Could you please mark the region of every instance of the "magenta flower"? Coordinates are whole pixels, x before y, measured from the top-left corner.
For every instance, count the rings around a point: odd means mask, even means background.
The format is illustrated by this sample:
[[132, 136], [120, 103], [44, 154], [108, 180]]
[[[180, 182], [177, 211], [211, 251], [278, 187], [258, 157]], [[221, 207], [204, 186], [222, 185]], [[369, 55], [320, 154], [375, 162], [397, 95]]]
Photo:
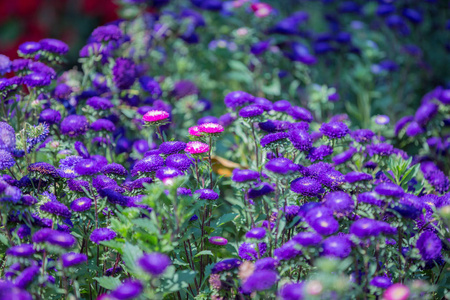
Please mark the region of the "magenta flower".
[[201, 142], [195, 141], [187, 143], [187, 145], [185, 149], [185, 151], [190, 153], [193, 154], [199, 154], [204, 153], [209, 151], [209, 146], [206, 144]]
[[143, 120], [147, 122], [156, 122], [164, 120], [168, 118], [169, 118], [169, 113], [165, 111], [157, 110], [150, 110], [143, 116]]
[[217, 134], [223, 132], [224, 130], [223, 126], [219, 124], [213, 123], [206, 123], [199, 126], [199, 131], [203, 133], [213, 134]]

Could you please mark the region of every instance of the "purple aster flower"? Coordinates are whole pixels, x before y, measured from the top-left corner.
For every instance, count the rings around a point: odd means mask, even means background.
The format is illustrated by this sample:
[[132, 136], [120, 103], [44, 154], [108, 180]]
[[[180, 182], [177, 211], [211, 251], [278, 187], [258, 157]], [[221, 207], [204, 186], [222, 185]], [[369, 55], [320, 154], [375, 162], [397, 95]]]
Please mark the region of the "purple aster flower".
[[176, 168], [170, 167], [162, 167], [156, 171], [155, 176], [160, 180], [177, 177], [179, 176], [183, 176], [184, 174], [183, 172]]
[[423, 128], [415, 121], [412, 121], [407, 127], [405, 132], [407, 136], [412, 137], [414, 137], [425, 132]]
[[16, 59], [12, 61], [11, 67], [13, 72], [18, 72], [22, 71], [27, 68], [28, 68], [28, 64], [32, 61], [28, 59]]
[[[15, 278], [13, 282], [14, 286], [20, 289], [25, 289], [33, 280], [39, 273], [40, 269], [36, 264], [25, 269]], [[19, 299], [23, 299], [21, 298], [16, 298]]]
[[245, 237], [249, 239], [261, 239], [265, 237], [266, 235], [266, 229], [265, 229], [261, 227], [256, 227], [250, 230], [246, 233]]
[[126, 169], [120, 164], [116, 163], [112, 163], [103, 167], [100, 171], [100, 173], [105, 174], [112, 174], [122, 176], [126, 176], [128, 173]]
[[154, 276], [158, 276], [162, 275], [165, 271], [172, 263], [170, 259], [167, 255], [161, 253], [153, 252], [155, 253], [144, 254], [139, 260], [138, 258], [137, 264], [146, 272]]
[[279, 293], [281, 300], [300, 300], [304, 299], [304, 287], [303, 283], [291, 283], [289, 284], [285, 284], [281, 289]]
[[48, 75], [40, 73], [31, 73], [23, 77], [23, 83], [32, 88], [37, 87], [47, 86], [51, 84], [51, 79]]
[[208, 123], [214, 123], [219, 124], [219, 119], [213, 116], [206, 116], [201, 118], [197, 121], [197, 125], [200, 125]]
[[339, 139], [345, 136], [349, 133], [349, 130], [346, 124], [341, 122], [331, 122], [329, 123], [323, 123], [320, 128], [320, 132], [332, 139]]
[[112, 132], [116, 130], [114, 123], [109, 120], [105, 119], [98, 119], [91, 124], [91, 129], [95, 131], [102, 131]]
[[0, 170], [4, 170], [9, 169], [15, 165], [15, 161], [13, 157], [10, 152], [4, 150], [0, 150]]
[[198, 89], [194, 82], [193, 82], [189, 80], [182, 80], [175, 82], [173, 91], [172, 92], [174, 96], [178, 100], [188, 96], [194, 95], [198, 95], [199, 93]]
[[347, 237], [343, 237], [337, 236], [333, 236], [324, 240], [322, 246], [323, 246], [323, 250], [322, 255], [340, 258], [345, 258], [349, 256], [351, 252], [351, 244]]
[[92, 37], [94, 41], [99, 42], [117, 41], [121, 39], [123, 35], [122, 31], [121, 30], [118, 26], [114, 25], [107, 25], [103, 26], [100, 26], [95, 29], [92, 33]]
[[270, 270], [257, 270], [250, 276], [247, 279], [242, 285], [242, 289], [243, 293], [249, 294], [255, 291], [263, 291], [271, 288], [280, 279], [276, 271]]
[[114, 298], [119, 300], [136, 299], [142, 292], [144, 288], [142, 284], [139, 280], [127, 280], [119, 286], [114, 290], [110, 293]]
[[81, 197], [83, 198], [79, 198], [71, 202], [70, 207], [73, 211], [78, 212], [82, 212], [86, 211], [90, 209], [92, 205], [92, 200], [86, 197]]
[[378, 155], [381, 156], [388, 156], [392, 154], [393, 152], [394, 147], [392, 145], [385, 143], [379, 143], [377, 144], [368, 145], [367, 147], [367, 151], [370, 156]]
[[214, 245], [223, 246], [227, 244], [228, 242], [228, 240], [222, 237], [218, 236], [213, 236], [208, 239], [210, 243]]
[[390, 118], [388, 116], [384, 115], [377, 115], [375, 118], [375, 123], [379, 125], [385, 125], [389, 123], [390, 122]]
[[166, 166], [175, 168], [181, 171], [185, 171], [189, 169], [192, 164], [192, 161], [187, 155], [183, 154], [172, 154], [167, 157], [165, 162]]
[[32, 242], [35, 243], [42, 243], [46, 242], [49, 236], [54, 234], [56, 231], [49, 228], [44, 228], [35, 232], [32, 237]]
[[84, 192], [83, 188], [88, 191], [90, 190], [90, 187], [89, 182], [82, 180], [77, 180], [71, 179], [67, 181], [67, 182], [69, 189], [69, 190], [78, 192], [83, 193], [85, 193]]
[[148, 140], [140, 139], [142, 140], [138, 140], [133, 143], [133, 147], [138, 153], [145, 154], [149, 149], [150, 151], [150, 147], [147, 141]]
[[64, 248], [69, 248], [73, 247], [76, 243], [76, 239], [69, 233], [58, 231], [54, 231], [53, 233], [48, 236], [46, 242], [52, 245], [55, 245]]
[[354, 222], [353, 223], [350, 227], [349, 232], [354, 235], [360, 238], [367, 238], [373, 236], [378, 236], [380, 233], [380, 229], [378, 225], [378, 221], [371, 219], [365, 218], [361, 218]]
[[232, 173], [232, 180], [236, 182], [242, 182], [253, 181], [259, 179], [260, 175], [259, 172], [251, 170], [246, 169], [240, 170], [242, 169], [234, 169]]
[[225, 97], [224, 102], [226, 106], [227, 107], [233, 109], [231, 110], [236, 110], [236, 108], [241, 107], [254, 102], [255, 101], [255, 97], [245, 92], [241, 91], [235, 91], [228, 93]]
[[299, 120], [304, 121], [310, 123], [314, 119], [312, 114], [306, 109], [301, 107], [295, 106], [291, 106], [286, 112], [296, 120]]
[[293, 192], [309, 197], [315, 197], [323, 191], [322, 186], [319, 181], [316, 180], [312, 178], [306, 177], [302, 178], [299, 178], [291, 182], [291, 183], [290, 187]]
[[27, 170], [31, 173], [32, 173], [43, 175], [47, 175], [57, 179], [58, 175], [58, 174], [55, 167], [53, 165], [43, 162], [35, 162], [37, 163], [30, 164], [27, 168]]
[[109, 187], [103, 189], [99, 191], [100, 196], [102, 197], [106, 197], [109, 203], [125, 206], [128, 202], [126, 197], [121, 194], [124, 190], [124, 189], [117, 186], [107, 186]]
[[41, 44], [37, 42], [25, 42], [18, 46], [18, 51], [21, 56], [26, 56], [31, 54], [35, 54], [37, 51], [41, 50]]
[[51, 79], [55, 79], [56, 75], [56, 73], [54, 69], [48, 66], [43, 63], [39, 62], [30, 62], [28, 66], [29, 70], [35, 73], [38, 73], [43, 74], [47, 76]]
[[330, 170], [322, 174], [318, 178], [319, 181], [324, 185], [329, 188], [333, 190], [338, 188], [338, 187], [344, 183], [345, 179], [344, 180], [344, 175], [338, 171], [334, 170]]
[[424, 172], [424, 176], [427, 181], [430, 185], [434, 187], [434, 188], [438, 193], [442, 194], [448, 191], [450, 186], [450, 182], [448, 177], [440, 170], [436, 168], [436, 169], [430, 171]]
[[148, 173], [155, 172], [161, 167], [164, 165], [164, 159], [158, 155], [150, 155], [137, 162], [133, 168], [131, 174], [134, 176], [140, 173]]
[[332, 192], [327, 194], [324, 198], [324, 205], [334, 211], [335, 213], [342, 214], [346, 215], [350, 213], [354, 210], [354, 202], [350, 196], [346, 193], [341, 191], [336, 191], [338, 192]]
[[418, 240], [417, 241], [416, 246], [419, 251], [421, 255], [423, 260], [427, 261], [429, 260], [433, 260], [438, 258], [441, 256], [442, 244], [441, 240], [439, 238], [434, 232], [430, 231], [424, 231], [420, 236]]
[[57, 201], [50, 201], [45, 203], [40, 206], [40, 210], [51, 214], [59, 216], [65, 218], [69, 218], [71, 217], [71, 213], [69, 209], [63, 204]]
[[61, 115], [60, 112], [52, 109], [46, 109], [42, 111], [39, 117], [39, 121], [40, 123], [44, 123], [44, 122], [50, 125], [59, 123], [61, 119]]
[[97, 97], [90, 97], [86, 102], [87, 105], [95, 109], [96, 110], [106, 110], [111, 108], [114, 107], [114, 104], [109, 100], [105, 98]]
[[181, 187], [177, 188], [177, 195], [180, 196], [192, 196], [192, 193], [190, 189], [184, 187]]
[[99, 228], [93, 230], [90, 236], [90, 240], [95, 243], [98, 244], [103, 241], [108, 241], [113, 239], [116, 237], [116, 233], [112, 230], [108, 228]]
[[200, 194], [199, 199], [210, 200], [216, 200], [220, 197], [219, 196], [217, 193], [210, 189], [200, 189], [193, 192], [196, 194]]
[[404, 116], [406, 117], [402, 117], [396, 124], [394, 130], [396, 136], [398, 136], [401, 130], [410, 122], [414, 120], [414, 117], [412, 116]]
[[137, 74], [134, 62], [130, 59], [124, 58], [117, 58], [116, 63], [112, 69], [113, 76], [113, 80], [117, 88], [122, 89], [120, 90], [128, 89], [131, 87], [136, 79]]
[[438, 105], [432, 102], [428, 102], [423, 104], [418, 108], [414, 117], [414, 119], [419, 125], [424, 126], [437, 114], [438, 110]]
[[251, 46], [250, 52], [255, 55], [258, 56], [262, 54], [268, 49], [269, 49], [271, 41], [270, 40], [266, 40], [266, 41], [257, 42]]
[[290, 130], [288, 133], [288, 137], [292, 144], [295, 148], [301, 151], [309, 151], [312, 147], [312, 139], [308, 132], [304, 130]]
[[236, 118], [236, 117], [229, 113], [227, 113], [219, 117], [219, 124], [220, 124], [224, 127], [231, 125]]
[[16, 146], [16, 143], [15, 132], [12, 126], [4, 122], [0, 122], [0, 148], [1, 150], [5, 150], [10, 152], [14, 150]]
[[392, 285], [393, 283], [391, 279], [386, 276], [376, 276], [370, 281], [370, 285], [374, 286], [379, 288], [386, 289]]
[[42, 50], [53, 53], [61, 55], [63, 55], [67, 53], [69, 49], [68, 45], [61, 41], [56, 39], [51, 39], [47, 38], [49, 39], [44, 39], [39, 41]]
[[89, 127], [89, 123], [87, 120], [85, 116], [79, 115], [70, 115], [64, 119], [61, 123], [60, 125], [61, 131], [62, 134], [67, 135], [71, 137], [75, 137], [77, 136], [84, 135], [87, 131]]
[[266, 169], [274, 173], [281, 174], [287, 174], [298, 170], [298, 166], [295, 164], [290, 160], [286, 158], [276, 158], [269, 160], [269, 161], [265, 166]]
[[63, 268], [67, 268], [80, 264], [87, 262], [88, 257], [84, 254], [80, 253], [70, 252], [69, 253], [65, 253], [61, 256], [62, 264]]
[[405, 192], [404, 191], [401, 187], [395, 184], [391, 183], [382, 183], [378, 185], [377, 185], [374, 190], [377, 194], [390, 197], [399, 197], [403, 196]]
[[128, 190], [132, 191], [133, 190], [140, 189], [144, 189], [145, 188], [144, 184], [149, 184], [153, 182], [153, 179], [149, 177], [145, 177], [136, 180], [130, 183], [129, 187], [128, 185]]
[[68, 85], [64, 83], [63, 83], [56, 86], [54, 92], [55, 97], [59, 99], [65, 99], [69, 97], [72, 92], [72, 88]]
[[271, 257], [265, 257], [267, 258], [263, 258], [256, 261], [254, 265], [255, 266], [255, 270], [275, 270], [278, 265], [279, 264], [277, 260]]
[[229, 259], [226, 259], [216, 263], [211, 270], [211, 273], [214, 274], [222, 273], [223, 272], [232, 270], [238, 268], [242, 263], [239, 259], [233, 258]]
[[369, 174], [361, 172], [353, 171], [354, 172], [350, 172], [345, 175], [345, 181], [349, 183], [352, 183], [362, 181], [369, 181], [373, 179], [373, 176]]
[[327, 216], [323, 216], [325, 217], [320, 217], [309, 222], [310, 225], [312, 229], [313, 229], [318, 233], [322, 235], [330, 235], [336, 232], [339, 228], [339, 223], [333, 217]]
[[6, 56], [2, 54], [0, 54], [0, 75], [2, 75], [11, 71], [11, 65], [12, 65], [10, 60], [9, 57]]
[[319, 147], [315, 147], [311, 148], [307, 156], [308, 159], [312, 162], [316, 161], [317, 160], [322, 160], [327, 156], [331, 155], [333, 153], [333, 149], [331, 146], [327, 145], [320, 145]]
[[243, 118], [249, 118], [256, 117], [262, 115], [264, 111], [263, 108], [258, 105], [254, 104], [252, 105], [250, 105], [243, 108], [239, 111], [239, 116]]
[[76, 164], [74, 169], [79, 175], [84, 176], [90, 176], [95, 174], [99, 172], [101, 168], [101, 167], [98, 163], [98, 162], [93, 159], [84, 159], [82, 160]]
[[80, 156], [86, 159], [90, 157], [90, 155], [85, 145], [81, 142], [80, 141], [76, 141], [74, 144], [75, 149]]
[[360, 129], [356, 130], [351, 133], [351, 137], [357, 142], [362, 143], [364, 143], [372, 141], [373, 137], [375, 136], [374, 132], [369, 129]]
[[301, 232], [293, 237], [292, 240], [304, 247], [313, 246], [315, 246], [319, 244], [322, 240], [322, 236], [314, 232]]
[[256, 98], [255, 99], [254, 104], [260, 107], [265, 111], [270, 111], [272, 108], [272, 102], [269, 100], [265, 98], [262, 98], [258, 97]]
[[273, 107], [272, 109], [279, 112], [284, 112], [291, 108], [291, 103], [289, 101], [285, 100], [280, 100], [273, 103]]
[[34, 254], [36, 252], [35, 251], [32, 244], [23, 244], [15, 246], [9, 248], [6, 252], [7, 255], [9, 255], [17, 257], [28, 257]]
[[160, 86], [158, 82], [152, 78], [147, 76], [143, 76], [139, 78], [139, 82], [143, 90], [150, 94], [150, 98], [153, 99], [157, 99], [161, 97], [162, 93], [161, 87]]
[[185, 143], [181, 141], [171, 141], [169, 142], [165, 142], [160, 145], [159, 149], [163, 154], [168, 155], [177, 153], [182, 152], [184, 151], [186, 147], [186, 143]]
[[261, 139], [260, 143], [262, 147], [265, 147], [272, 143], [277, 142], [284, 139], [288, 138], [288, 133], [284, 132], [278, 132], [276, 133], [272, 133], [265, 136]]
[[247, 195], [249, 199], [253, 199], [258, 198], [265, 195], [272, 193], [274, 191], [274, 187], [271, 184], [263, 182], [264, 183], [259, 183], [257, 184], [253, 187], [249, 189]]
[[292, 239], [284, 244], [280, 247], [274, 250], [274, 258], [280, 261], [285, 260], [289, 260], [298, 256], [302, 254], [302, 251], [300, 250], [300, 246], [295, 242]]

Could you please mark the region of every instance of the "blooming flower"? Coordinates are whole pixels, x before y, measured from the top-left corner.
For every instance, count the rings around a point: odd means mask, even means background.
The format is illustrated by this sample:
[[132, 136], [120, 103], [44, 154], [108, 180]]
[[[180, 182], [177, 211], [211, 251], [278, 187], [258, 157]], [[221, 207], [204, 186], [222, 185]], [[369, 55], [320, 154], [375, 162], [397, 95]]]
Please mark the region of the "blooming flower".
[[146, 272], [154, 276], [158, 276], [163, 274], [167, 268], [169, 266], [172, 264], [170, 259], [167, 255], [160, 253], [155, 253], [157, 252], [154, 253], [144, 254], [137, 262], [140, 267]]
[[66, 268], [76, 265], [86, 262], [88, 258], [85, 254], [81, 253], [70, 252], [68, 253], [64, 253], [61, 257], [63, 267]]
[[218, 236], [213, 236], [208, 239], [211, 244], [216, 245], [223, 246], [227, 244], [228, 242], [229, 241], [225, 238]]
[[341, 122], [331, 122], [329, 123], [323, 123], [320, 128], [320, 132], [332, 139], [340, 139], [345, 136], [349, 133], [349, 130], [346, 124]]
[[383, 299], [390, 300], [406, 300], [408, 299], [410, 295], [410, 291], [408, 287], [400, 283], [396, 283], [387, 288], [383, 294]]
[[439, 238], [434, 232], [430, 231], [424, 231], [420, 236], [418, 240], [417, 239], [416, 247], [418, 248], [421, 255], [424, 260], [431, 260], [436, 259], [441, 256], [442, 244], [441, 240]]
[[113, 239], [116, 237], [116, 233], [112, 230], [108, 228], [99, 228], [93, 230], [90, 236], [90, 240], [95, 243], [98, 244], [103, 241], [108, 241]]
[[224, 130], [223, 126], [219, 124], [213, 123], [206, 123], [199, 126], [199, 131], [203, 133], [212, 134], [217, 134], [223, 132]]
[[185, 151], [190, 153], [193, 154], [199, 154], [204, 153], [209, 151], [209, 146], [206, 144], [201, 142], [195, 141], [191, 142], [188, 142], [186, 147], [185, 150]]
[[6, 252], [7, 255], [9, 255], [17, 257], [28, 257], [34, 254], [36, 252], [35, 251], [32, 244], [23, 244], [15, 246], [9, 248]]
[[336, 236], [332, 236], [324, 240], [322, 245], [323, 249], [322, 255], [327, 256], [328, 256], [340, 258], [345, 258], [349, 256], [351, 252], [351, 244], [349, 240], [345, 237]]
[[75, 200], [70, 204], [70, 208], [74, 211], [77, 212], [81, 212], [86, 211], [90, 209], [92, 205], [92, 200], [86, 197], [82, 197]]
[[144, 121], [152, 123], [155, 122], [160, 122], [169, 118], [169, 116], [170, 116], [168, 112], [159, 110], [151, 110], [144, 114], [143, 119]]

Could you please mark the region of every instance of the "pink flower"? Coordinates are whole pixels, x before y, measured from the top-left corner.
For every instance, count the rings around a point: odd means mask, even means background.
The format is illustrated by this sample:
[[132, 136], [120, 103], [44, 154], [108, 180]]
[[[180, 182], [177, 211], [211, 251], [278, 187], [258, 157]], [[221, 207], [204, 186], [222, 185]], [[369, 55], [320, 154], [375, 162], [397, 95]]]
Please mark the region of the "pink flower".
[[199, 128], [199, 126], [193, 126], [188, 129], [188, 133], [191, 135], [196, 136], [202, 136], [202, 134]]
[[157, 110], [150, 110], [143, 116], [143, 120], [147, 122], [155, 122], [163, 120], [168, 118], [169, 117], [169, 113], [165, 111]]
[[384, 292], [382, 300], [405, 300], [409, 298], [410, 292], [409, 288], [406, 286], [402, 284], [398, 283], [392, 285]]
[[206, 144], [201, 142], [195, 141], [191, 142], [188, 142], [186, 147], [185, 150], [185, 151], [190, 153], [193, 154], [197, 154], [204, 153], [208, 151], [209, 151], [209, 146]]
[[273, 10], [273, 9], [269, 4], [265, 3], [255, 3], [251, 5], [251, 9], [252, 9], [256, 17], [261, 18], [269, 16]]
[[212, 134], [219, 133], [223, 132], [224, 130], [223, 126], [219, 124], [213, 123], [206, 123], [199, 126], [199, 130], [200, 132]]
[[209, 238], [209, 242], [214, 245], [218, 245], [223, 246], [227, 244], [228, 243], [227, 239], [224, 238], [219, 236], [214, 236]]

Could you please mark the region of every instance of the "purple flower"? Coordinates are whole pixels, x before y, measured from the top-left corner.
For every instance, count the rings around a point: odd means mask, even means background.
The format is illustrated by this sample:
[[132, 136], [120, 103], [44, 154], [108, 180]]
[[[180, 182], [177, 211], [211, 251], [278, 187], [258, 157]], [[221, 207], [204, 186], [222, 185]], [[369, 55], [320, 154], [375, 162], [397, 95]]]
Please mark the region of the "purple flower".
[[332, 139], [339, 139], [345, 136], [349, 133], [349, 130], [346, 124], [342, 122], [331, 122], [329, 123], [323, 123], [320, 128], [320, 132]]
[[370, 156], [378, 155], [381, 156], [388, 156], [392, 154], [393, 152], [394, 147], [392, 145], [385, 143], [379, 143], [377, 144], [368, 145], [367, 147], [367, 151]]
[[284, 244], [280, 247], [274, 250], [274, 258], [280, 261], [285, 260], [289, 260], [298, 256], [302, 254], [302, 251], [300, 250], [300, 246], [295, 242], [292, 239]]
[[386, 276], [376, 276], [370, 281], [370, 285], [374, 286], [379, 288], [386, 289], [392, 285], [393, 283], [391, 279]]
[[89, 159], [90, 155], [86, 147], [82, 142], [78, 141], [77, 140], [74, 144], [75, 149], [80, 156], [87, 159], [88, 157]]
[[312, 220], [309, 223], [312, 229], [313, 229], [318, 233], [322, 235], [330, 235], [336, 232], [339, 228], [339, 224], [333, 217], [329, 216], [323, 216], [325, 217], [320, 217], [316, 219]]
[[172, 92], [175, 98], [179, 100], [185, 97], [193, 95], [198, 95], [199, 93], [198, 89], [194, 82], [193, 82], [189, 80], [182, 80], [175, 82], [173, 91]]
[[220, 124], [224, 127], [226, 127], [232, 124], [236, 117], [235, 117], [229, 113], [227, 113], [219, 117], [219, 124]]
[[95, 243], [98, 244], [103, 241], [108, 241], [113, 239], [116, 237], [116, 233], [112, 230], [108, 228], [99, 228], [94, 230], [93, 230], [90, 236], [90, 240]]
[[142, 292], [144, 288], [142, 284], [139, 280], [127, 280], [119, 286], [114, 290], [110, 293], [114, 298], [115, 299], [121, 300], [134, 299], [138, 297]]
[[274, 285], [275, 285], [279, 278], [277, 272], [270, 270], [256, 270], [252, 275], [247, 278], [247, 280], [243, 283], [242, 288], [243, 293], [249, 294], [255, 291], [261, 291], [269, 289]]
[[394, 130], [396, 136], [398, 136], [401, 130], [410, 122], [414, 120], [414, 117], [412, 116], [404, 116], [406, 117], [402, 117], [396, 124]]
[[321, 183], [332, 190], [334, 190], [344, 183], [344, 178], [343, 174], [338, 171], [333, 170], [329, 170], [331, 171], [324, 172], [318, 179]]
[[70, 234], [65, 232], [57, 231], [53, 231], [53, 233], [52, 233], [47, 237], [46, 242], [52, 245], [55, 245], [64, 248], [69, 248], [73, 247], [76, 243], [76, 239]]
[[261, 146], [264, 147], [268, 146], [268, 145], [281, 140], [288, 138], [288, 133], [284, 132], [278, 132], [276, 133], [272, 133], [267, 135], [263, 137], [260, 141]]
[[183, 154], [172, 154], [167, 157], [165, 162], [166, 166], [175, 168], [181, 171], [185, 171], [189, 169], [192, 164], [193, 164], [192, 161], [187, 155]]
[[299, 178], [291, 182], [291, 183], [290, 187], [293, 192], [309, 197], [315, 197], [323, 191], [322, 186], [318, 181], [312, 178], [306, 177], [302, 178]]
[[418, 240], [417, 241], [416, 246], [420, 253], [422, 257], [422, 259], [427, 261], [429, 260], [433, 260], [438, 258], [441, 256], [442, 244], [441, 240], [439, 238], [434, 232], [430, 231], [424, 231], [420, 236]]
[[350, 196], [346, 193], [341, 191], [336, 191], [338, 192], [332, 192], [327, 194], [324, 198], [324, 205], [332, 210], [337, 213], [346, 215], [352, 212], [354, 208], [354, 202]]
[[42, 111], [39, 117], [39, 121], [40, 123], [44, 123], [44, 122], [50, 125], [59, 123], [61, 119], [61, 115], [59, 111], [51, 109], [46, 109]]
[[206, 116], [201, 118], [197, 121], [197, 125], [200, 125], [208, 123], [214, 123], [219, 124], [219, 119], [213, 116]]
[[71, 137], [75, 137], [77, 136], [84, 135], [87, 131], [89, 127], [89, 123], [87, 120], [85, 116], [79, 115], [70, 115], [64, 119], [60, 124], [61, 132], [63, 135], [67, 135]]
[[84, 159], [82, 160], [76, 164], [74, 169], [79, 175], [84, 176], [90, 176], [95, 174], [99, 172], [101, 168], [101, 167], [98, 163], [98, 162], [93, 159]]
[[280, 100], [273, 103], [273, 110], [277, 111], [282, 112], [286, 111], [291, 108], [291, 103], [289, 101], [285, 100]]
[[345, 181], [349, 183], [352, 183], [362, 181], [369, 181], [373, 179], [372, 175], [366, 173], [354, 171], [352, 172], [350, 172], [345, 175]]
[[250, 230], [246, 233], [245, 237], [251, 239], [261, 239], [265, 237], [266, 235], [266, 229], [265, 229], [261, 227], [256, 227]]
[[97, 97], [90, 97], [86, 102], [86, 104], [90, 106], [96, 110], [106, 110], [111, 108], [114, 107], [114, 104], [109, 100], [105, 98]]
[[43, 63], [39, 62], [30, 62], [28, 66], [29, 70], [35, 73], [38, 73], [43, 74], [47, 76], [51, 79], [55, 79], [56, 75], [56, 73], [54, 69], [50, 67], [49, 67]]
[[133, 168], [131, 172], [133, 176], [137, 175], [139, 173], [149, 173], [157, 171], [158, 169], [164, 165], [164, 159], [158, 155], [150, 155], [137, 162]]
[[225, 271], [229, 271], [235, 269], [240, 266], [242, 262], [239, 259], [233, 258], [229, 259], [226, 259], [216, 263], [211, 270], [211, 273], [214, 274], [220, 273]]
[[422, 128], [416, 121], [412, 121], [407, 127], [405, 132], [407, 136], [412, 137], [414, 137], [420, 134], [424, 133], [424, 129], [422, 129]]
[[44, 39], [39, 41], [42, 50], [53, 53], [61, 55], [63, 55], [67, 53], [69, 49], [68, 45], [61, 41], [56, 39], [51, 39], [47, 38], [49, 39]]
[[304, 287], [303, 283], [291, 283], [289, 284], [285, 284], [282, 288], [279, 293], [281, 300], [303, 300], [304, 298]]
[[0, 150], [0, 170], [4, 170], [9, 169], [15, 165], [15, 161], [13, 157], [10, 152], [4, 150]]
[[69, 253], [65, 253], [61, 256], [62, 264], [63, 268], [67, 268], [83, 263], [87, 262], [88, 257], [84, 254], [80, 253], [70, 252]]
[[9, 248], [6, 252], [7, 255], [9, 255], [17, 257], [28, 257], [34, 254], [36, 252], [35, 251], [32, 244], [23, 244], [15, 246]]
[[262, 182], [264, 183], [259, 183], [254, 186], [254, 187], [249, 189], [247, 195], [249, 199], [253, 199], [258, 198], [265, 195], [272, 193], [274, 191], [274, 187], [268, 183]]
[[32, 242], [35, 243], [42, 243], [46, 242], [49, 236], [54, 234], [55, 232], [56, 234], [56, 230], [53, 230], [49, 228], [44, 228], [35, 232], [32, 237]]
[[102, 131], [112, 132], [116, 130], [114, 123], [109, 120], [105, 119], [98, 119], [91, 124], [91, 129], [95, 131]]
[[154, 276], [158, 276], [163, 274], [167, 268], [167, 267], [171, 265], [172, 263], [170, 259], [167, 255], [160, 253], [155, 253], [144, 254], [137, 262], [140, 267], [146, 272]]
[[243, 259], [252, 261], [255, 260], [264, 255], [265, 251], [266, 253], [267, 245], [264, 243], [260, 243], [257, 245], [254, 243], [242, 243], [240, 247], [239, 248], [239, 256]]
[[[15, 287], [19, 288], [20, 289], [25, 289], [33, 280], [39, 273], [40, 269], [36, 264], [25, 269], [15, 278], [13, 282]], [[16, 298], [19, 299], [23, 299], [21, 298]]]
[[219, 196], [217, 193], [210, 189], [200, 189], [193, 192], [196, 194], [200, 194], [199, 199], [210, 200], [216, 200], [220, 197]]
[[180, 196], [192, 196], [192, 193], [190, 189], [184, 187], [181, 187], [177, 188], [177, 195]]
[[83, 198], [79, 198], [71, 202], [70, 207], [73, 211], [78, 212], [82, 212], [86, 211], [90, 209], [92, 205], [92, 200], [86, 197], [81, 197]]
[[437, 114], [438, 110], [438, 105], [432, 102], [427, 102], [423, 104], [422, 104], [417, 110], [415, 114], [414, 119], [419, 125], [424, 126]]
[[155, 176], [160, 180], [177, 177], [179, 176], [183, 176], [184, 174], [183, 172], [176, 168], [170, 167], [162, 167], [156, 171]]
[[214, 245], [223, 246], [227, 244], [228, 242], [229, 241], [225, 238], [218, 236], [213, 236], [208, 239], [209, 243], [213, 244]]
[[277, 260], [271, 257], [265, 257], [267, 258], [263, 258], [256, 261], [254, 265], [255, 266], [255, 270], [275, 270], [278, 265], [279, 264]]
[[266, 169], [274, 173], [281, 174], [287, 174], [298, 170], [298, 166], [292, 162], [292, 161], [287, 158], [274, 158], [269, 161], [265, 166]]
[[69, 209], [63, 204], [57, 201], [50, 201], [45, 203], [40, 206], [40, 210], [51, 214], [59, 216], [65, 218], [69, 218], [71, 217], [71, 213]]
[[20, 54], [25, 56], [27, 55], [34, 54], [38, 51], [41, 50], [41, 44], [37, 42], [23, 42], [18, 48], [19, 55]]
[[51, 84], [51, 79], [48, 75], [40, 73], [31, 73], [23, 77], [23, 83], [30, 87], [34, 88], [35, 87], [39, 87], [46, 86]]
[[260, 107], [265, 111], [270, 111], [272, 108], [272, 102], [269, 100], [265, 98], [257, 97], [255, 100], [254, 104]]
[[259, 116], [263, 114], [264, 110], [259, 105], [253, 104], [254, 105], [250, 105], [243, 108], [239, 111], [239, 116], [243, 118], [250, 118]]
[[63, 83], [62, 84], [58, 84], [55, 88], [54, 93], [55, 97], [59, 99], [65, 99], [69, 97], [72, 92], [72, 88], [68, 85]]
[[333, 149], [331, 146], [327, 145], [320, 145], [320, 146], [316, 148], [316, 147], [311, 148], [307, 156], [308, 159], [312, 162], [316, 161], [317, 160], [322, 160], [327, 156], [331, 155], [333, 153]]
[[225, 102], [226, 107], [233, 109], [231, 110], [236, 110], [236, 108], [241, 107], [254, 102], [255, 101], [255, 97], [245, 92], [241, 91], [235, 91], [227, 94], [224, 99], [224, 104]]
[[395, 184], [391, 183], [382, 183], [377, 186], [376, 186], [374, 190], [377, 194], [385, 196], [396, 197], [400, 197], [404, 195], [404, 193], [403, 189], [399, 186]]
[[98, 42], [117, 41], [121, 39], [123, 34], [121, 30], [118, 26], [114, 25], [106, 25], [104, 26], [100, 26], [95, 29], [92, 33], [92, 37], [94, 41]]
[[270, 46], [271, 41], [270, 40], [266, 40], [266, 41], [257, 42], [251, 46], [250, 52], [255, 55], [258, 56], [265, 52]]
[[374, 132], [369, 129], [359, 129], [357, 130], [356, 130], [351, 133], [351, 137], [357, 142], [362, 143], [370, 142], [373, 138], [375, 136]]
[[149, 184], [153, 182], [153, 179], [149, 177], [145, 177], [136, 180], [132, 182], [126, 187], [124, 186], [127, 190], [132, 191], [138, 189], [145, 189], [144, 184]]
[[186, 147], [186, 143], [185, 143], [181, 141], [170, 141], [168, 142], [164, 142], [160, 145], [159, 149], [163, 154], [168, 155], [177, 153], [182, 152], [184, 151]]
[[137, 75], [134, 62], [130, 59], [124, 58], [117, 58], [116, 63], [112, 69], [113, 76], [113, 80], [117, 88], [122, 89], [120, 90], [128, 89], [132, 86], [135, 80]]
[[322, 236], [314, 232], [301, 232], [293, 237], [292, 240], [304, 247], [313, 246], [318, 245], [322, 240]]
[[312, 114], [306, 109], [301, 107], [296, 106], [290, 107], [286, 112], [296, 120], [301, 120], [310, 123], [314, 119]]
[[340, 258], [345, 258], [349, 256], [351, 252], [351, 244], [349, 240], [345, 237], [335, 236], [333, 236], [328, 238], [323, 242], [322, 247], [323, 245], [323, 250], [322, 255]]
[[75, 191], [77, 192], [84, 193], [84, 192], [83, 188], [89, 191], [90, 187], [89, 182], [82, 180], [77, 180], [71, 179], [67, 181], [68, 186], [71, 191]]
[[99, 191], [100, 196], [102, 197], [106, 197], [109, 203], [120, 205], [125, 207], [128, 202], [127, 198], [121, 194], [121, 193], [125, 191], [124, 189], [118, 186], [108, 186], [108, 187]]
[[5, 150], [9, 152], [13, 151], [16, 146], [16, 141], [15, 132], [12, 126], [4, 122], [0, 122], [0, 148], [1, 150]]
[[365, 218], [361, 218], [354, 222], [353, 223], [350, 227], [349, 232], [354, 235], [360, 238], [367, 238], [373, 236], [378, 236], [380, 232], [378, 221], [371, 219]]
[[259, 172], [247, 169], [242, 170], [240, 169], [234, 169], [232, 173], [232, 180], [236, 182], [242, 182], [253, 181], [259, 179], [260, 175]]
[[288, 137], [292, 144], [295, 148], [301, 151], [307, 151], [311, 149], [312, 147], [312, 139], [308, 132], [304, 130], [290, 130], [288, 133]]

